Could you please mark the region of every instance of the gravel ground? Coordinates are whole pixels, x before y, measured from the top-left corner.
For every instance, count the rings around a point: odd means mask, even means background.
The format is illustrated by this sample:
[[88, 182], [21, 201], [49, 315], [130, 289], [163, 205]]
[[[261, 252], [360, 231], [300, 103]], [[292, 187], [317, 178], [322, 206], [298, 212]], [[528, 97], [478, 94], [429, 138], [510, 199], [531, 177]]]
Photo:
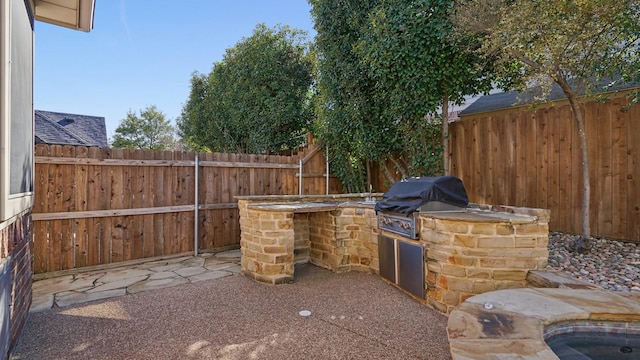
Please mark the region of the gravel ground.
[[640, 292], [640, 245], [607, 239], [598, 238], [594, 240], [590, 251], [583, 253], [571, 250], [568, 244], [578, 236], [553, 232], [549, 235], [549, 259], [547, 269], [561, 271], [574, 277], [597, 285], [607, 290], [627, 292], [634, 291]]
[[[182, 285], [61, 308], [56, 308], [30, 314], [11, 360], [74, 359], [110, 360], [115, 359], [221, 359], [225, 360], [264, 359], [377, 359], [392, 360], [399, 359], [441, 360], [451, 359], [446, 331], [447, 317], [432, 310], [383, 281], [377, 275], [354, 272], [338, 274], [310, 265], [297, 265], [294, 284], [270, 285], [260, 284], [240, 275]], [[311, 312], [310, 316], [300, 316], [303, 309]]]

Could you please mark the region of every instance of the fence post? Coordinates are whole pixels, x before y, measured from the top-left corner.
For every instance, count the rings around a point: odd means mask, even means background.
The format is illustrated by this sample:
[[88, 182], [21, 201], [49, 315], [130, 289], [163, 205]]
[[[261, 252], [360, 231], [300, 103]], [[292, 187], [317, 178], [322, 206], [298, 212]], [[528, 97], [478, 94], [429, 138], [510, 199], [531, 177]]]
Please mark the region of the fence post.
[[326, 189], [326, 195], [329, 195], [329, 179], [330, 181], [329, 174], [329, 148], [327, 144], [326, 147]]
[[195, 171], [194, 182], [195, 191], [194, 202], [195, 203], [194, 210], [194, 256], [198, 256], [199, 238], [199, 177], [199, 155], [200, 154], [196, 153], [195, 158]]
[[302, 188], [303, 182], [302, 184], [303, 168], [303, 161], [301, 158], [299, 161], [299, 195], [302, 196], [303, 192]]

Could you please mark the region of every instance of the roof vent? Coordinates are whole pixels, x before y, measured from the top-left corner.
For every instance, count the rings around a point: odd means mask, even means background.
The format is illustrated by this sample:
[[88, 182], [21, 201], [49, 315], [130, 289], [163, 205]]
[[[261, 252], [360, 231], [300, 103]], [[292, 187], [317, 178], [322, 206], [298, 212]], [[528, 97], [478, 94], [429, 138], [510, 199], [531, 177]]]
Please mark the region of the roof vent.
[[75, 122], [75, 120], [70, 118], [64, 118], [64, 119], [59, 121], [58, 124], [62, 126], [67, 126], [65, 125], [71, 124]]

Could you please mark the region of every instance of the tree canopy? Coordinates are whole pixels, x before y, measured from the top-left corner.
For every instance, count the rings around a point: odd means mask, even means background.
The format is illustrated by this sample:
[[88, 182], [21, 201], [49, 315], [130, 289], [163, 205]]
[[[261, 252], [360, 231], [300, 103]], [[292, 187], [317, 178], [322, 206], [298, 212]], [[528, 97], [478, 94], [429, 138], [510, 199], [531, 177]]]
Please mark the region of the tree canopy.
[[384, 158], [389, 146], [383, 142], [394, 136], [380, 119], [374, 100], [375, 95], [374, 82], [369, 76], [358, 55], [354, 46], [359, 40], [369, 14], [376, 2], [372, 0], [356, 1], [343, 1], [311, 0], [312, 12], [317, 33], [315, 43], [318, 54], [318, 97], [316, 97], [316, 111], [318, 118], [316, 125], [316, 135], [329, 145], [333, 172], [341, 179], [346, 192], [363, 191], [368, 188], [366, 160], [377, 161]]
[[304, 32], [287, 26], [271, 28], [259, 23], [250, 37], [244, 38], [233, 47], [227, 50], [222, 61], [215, 63], [210, 74], [206, 75], [197, 73], [192, 74], [190, 95], [177, 122], [181, 136], [195, 148], [224, 152], [254, 153], [277, 152], [299, 146], [302, 142], [312, 118], [310, 91], [313, 80], [313, 57]]
[[[470, 50], [476, 43], [473, 37], [454, 36], [451, 16], [455, 2], [451, 0], [389, 0], [380, 2], [369, 15], [366, 29], [359, 43], [363, 62], [368, 65], [369, 74], [374, 79], [377, 99], [380, 104], [381, 116], [388, 122], [402, 121], [405, 126], [401, 126], [402, 134], [410, 133], [414, 137], [424, 133], [429, 124], [424, 119], [433, 119], [436, 111], [441, 107], [442, 121], [442, 138], [443, 152], [448, 142], [448, 103], [461, 104], [467, 95], [474, 95], [491, 90], [491, 62], [480, 62], [477, 54]], [[438, 172], [442, 165], [444, 172], [448, 170], [447, 156], [441, 158], [430, 155], [438, 148], [437, 143], [431, 144], [426, 137], [421, 146], [403, 147], [405, 151], [411, 148], [408, 170], [431, 173]]]
[[581, 148], [583, 193], [582, 216], [582, 234], [584, 238], [590, 238], [589, 204], [590, 196], [589, 162], [584, 120], [578, 96], [603, 90], [601, 84], [640, 78], [640, 62], [638, 58], [638, 49], [640, 45], [640, 0], [609, 1], [605, 0], [564, 0], [560, 1], [528, 0], [462, 0], [458, 3], [455, 19], [458, 30], [462, 33], [479, 37], [483, 45], [477, 51], [486, 59], [491, 59], [499, 65], [495, 71], [517, 90], [538, 89], [539, 98], [544, 99], [549, 93], [554, 82], [568, 98], [576, 121]]
[[116, 129], [112, 141], [112, 147], [119, 148], [137, 149], [168, 150], [174, 148], [176, 141], [174, 137], [174, 130], [169, 121], [161, 111], [154, 105], [152, 105], [140, 111], [139, 116], [135, 112], [131, 110], [127, 113], [126, 118], [122, 120]]
[[[318, 99], [320, 137], [330, 145], [333, 169], [350, 191], [368, 189], [366, 176], [369, 163], [395, 163], [395, 171], [405, 176], [442, 174], [442, 146], [447, 140], [446, 121], [442, 122], [436, 112], [443, 106], [445, 114], [449, 101], [461, 102], [465, 95], [471, 95], [490, 89], [490, 75], [477, 59], [477, 55], [468, 49], [472, 38], [454, 38], [450, 16], [454, 4], [453, 0], [391, 0], [347, 1], [311, 0], [312, 10], [317, 32], [316, 45], [318, 50], [320, 95]], [[396, 174], [387, 174], [387, 178], [392, 181]]]

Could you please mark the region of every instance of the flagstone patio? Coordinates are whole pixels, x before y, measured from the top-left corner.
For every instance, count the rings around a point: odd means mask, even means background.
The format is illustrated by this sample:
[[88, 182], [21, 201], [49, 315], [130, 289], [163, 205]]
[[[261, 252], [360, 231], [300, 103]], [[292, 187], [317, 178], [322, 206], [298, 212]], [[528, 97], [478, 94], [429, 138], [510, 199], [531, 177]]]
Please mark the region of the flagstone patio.
[[56, 307], [64, 307], [75, 304], [104, 299], [151, 290], [225, 277], [240, 272], [240, 249], [215, 254], [211, 253], [203, 253], [196, 257], [191, 256], [154, 260], [134, 265], [104, 270], [97, 270], [33, 281], [33, 301], [29, 312], [36, 312]]

